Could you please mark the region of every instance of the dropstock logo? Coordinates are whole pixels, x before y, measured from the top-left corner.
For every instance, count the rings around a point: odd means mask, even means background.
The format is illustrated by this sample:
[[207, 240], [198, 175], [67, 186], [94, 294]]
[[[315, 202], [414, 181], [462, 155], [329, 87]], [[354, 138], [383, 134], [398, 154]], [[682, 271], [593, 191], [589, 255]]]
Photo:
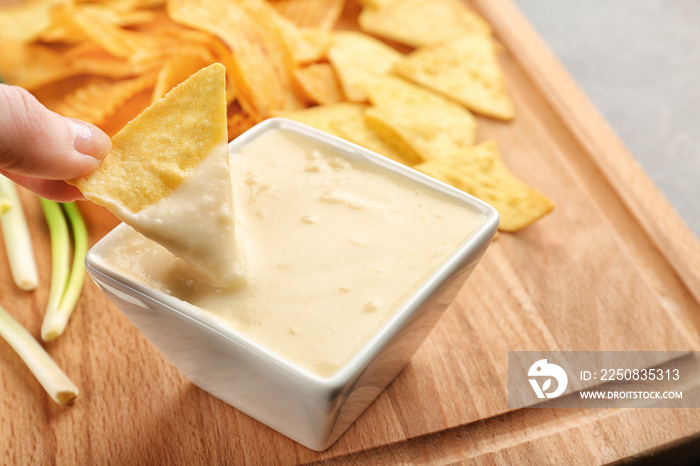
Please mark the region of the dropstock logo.
[[[562, 367], [556, 364], [548, 363], [546, 358], [537, 361], [529, 368], [528, 377], [535, 377], [528, 379], [536, 395], [540, 399], [551, 398], [555, 398], [561, 395], [566, 389], [568, 382], [568, 376]], [[552, 390], [552, 380], [556, 380], [556, 385], [554, 390]]]

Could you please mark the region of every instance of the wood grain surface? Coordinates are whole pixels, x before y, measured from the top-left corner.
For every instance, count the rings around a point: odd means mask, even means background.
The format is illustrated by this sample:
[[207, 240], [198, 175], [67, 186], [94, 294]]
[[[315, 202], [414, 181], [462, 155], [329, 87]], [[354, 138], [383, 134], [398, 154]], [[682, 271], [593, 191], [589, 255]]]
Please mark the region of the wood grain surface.
[[[700, 409], [507, 409], [507, 352], [511, 350], [700, 350], [700, 245], [545, 45], [509, 0], [478, 0], [468, 4], [490, 21], [504, 49], [500, 57], [518, 113], [514, 122], [502, 123], [480, 118], [478, 140], [497, 138], [509, 168], [552, 198], [558, 206], [551, 215], [517, 234], [504, 234], [494, 243], [461, 292], [405, 370], [329, 450], [319, 453], [306, 449], [191, 385], [89, 281], [65, 335], [44, 346], [82, 391], [70, 407], [55, 406], [7, 344], [0, 342], [0, 464], [289, 464], [340, 461], [353, 464], [448, 463], [471, 459], [478, 462], [597, 463], [619, 460], [700, 436]], [[13, 286], [4, 253], [0, 251], [0, 302], [37, 338], [48, 292], [50, 254], [48, 233], [36, 197], [24, 191], [22, 195], [31, 227], [42, 285], [35, 292], [22, 292]], [[88, 203], [81, 203], [93, 244], [118, 223], [109, 213]], [[350, 2], [344, 15], [350, 25], [358, 7]]]

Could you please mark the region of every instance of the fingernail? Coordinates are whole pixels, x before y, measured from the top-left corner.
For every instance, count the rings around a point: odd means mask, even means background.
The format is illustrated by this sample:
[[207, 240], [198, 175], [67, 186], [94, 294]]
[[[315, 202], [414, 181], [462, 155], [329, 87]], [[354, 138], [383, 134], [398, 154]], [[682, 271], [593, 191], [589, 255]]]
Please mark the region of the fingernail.
[[83, 154], [91, 156], [101, 160], [111, 149], [111, 141], [108, 135], [97, 127], [89, 123], [77, 119], [69, 118], [70, 125], [74, 149]]

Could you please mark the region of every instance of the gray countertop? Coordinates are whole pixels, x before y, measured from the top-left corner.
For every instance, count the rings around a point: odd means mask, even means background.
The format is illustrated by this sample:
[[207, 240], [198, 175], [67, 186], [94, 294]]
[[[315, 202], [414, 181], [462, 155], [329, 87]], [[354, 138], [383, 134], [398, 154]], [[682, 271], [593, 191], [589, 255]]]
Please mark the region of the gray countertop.
[[700, 0], [585, 0], [514, 0], [518, 6], [611, 125], [656, 184], [698, 237], [700, 237]]

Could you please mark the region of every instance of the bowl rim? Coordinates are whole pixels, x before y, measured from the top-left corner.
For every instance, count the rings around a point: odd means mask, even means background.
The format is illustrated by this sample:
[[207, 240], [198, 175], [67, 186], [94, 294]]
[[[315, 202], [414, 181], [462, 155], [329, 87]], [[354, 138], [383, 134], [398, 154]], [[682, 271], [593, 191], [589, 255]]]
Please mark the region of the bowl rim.
[[93, 279], [97, 276], [156, 303], [177, 314], [251, 351], [255, 354], [303, 380], [310, 381], [323, 390], [337, 391], [356, 378], [381, 350], [397, 333], [420, 306], [422, 298], [460, 268], [461, 264], [487, 243], [491, 242], [499, 224], [499, 214], [492, 206], [464, 192], [400, 163], [346, 140], [301, 123], [286, 118], [272, 117], [255, 125], [227, 144], [231, 154], [267, 131], [277, 129], [288, 130], [319, 141], [340, 150], [344, 157], [361, 160], [382, 170], [387, 170], [425, 186], [431, 190], [440, 192], [484, 215], [484, 221], [456, 247], [450, 256], [428, 275], [409, 297], [403, 302], [340, 368], [330, 376], [324, 377], [302, 368], [227, 325], [210, 313], [165, 292], [149, 287], [118, 269], [110, 266], [100, 255], [100, 249], [108, 247], [121, 230], [131, 228], [122, 223], [109, 232], [87, 251], [85, 264]]

